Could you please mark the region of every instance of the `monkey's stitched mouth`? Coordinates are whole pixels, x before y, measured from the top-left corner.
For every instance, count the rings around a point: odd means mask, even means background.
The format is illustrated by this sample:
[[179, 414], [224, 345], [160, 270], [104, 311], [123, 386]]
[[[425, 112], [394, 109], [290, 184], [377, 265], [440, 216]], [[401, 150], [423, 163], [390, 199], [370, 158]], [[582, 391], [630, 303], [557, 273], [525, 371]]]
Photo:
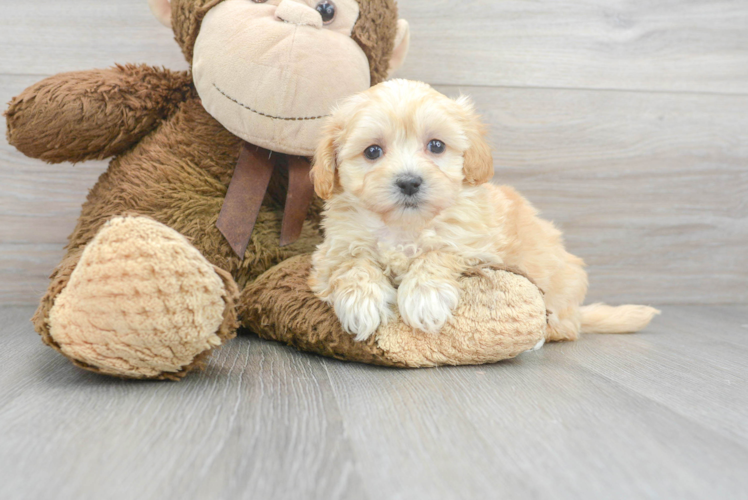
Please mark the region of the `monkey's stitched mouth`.
[[311, 117], [283, 117], [270, 115], [256, 110], [232, 97], [225, 92], [221, 89], [213, 82], [213, 87], [226, 98], [246, 109], [252, 112], [261, 116], [276, 120], [291, 121], [306, 121], [317, 120], [325, 118], [331, 115], [323, 115]]

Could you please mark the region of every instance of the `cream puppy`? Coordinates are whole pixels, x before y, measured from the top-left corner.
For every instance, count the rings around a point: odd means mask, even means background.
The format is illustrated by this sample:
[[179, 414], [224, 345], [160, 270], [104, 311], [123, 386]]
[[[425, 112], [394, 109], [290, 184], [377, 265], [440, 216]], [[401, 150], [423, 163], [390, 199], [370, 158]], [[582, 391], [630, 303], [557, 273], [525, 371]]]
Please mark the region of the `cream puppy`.
[[469, 100], [465, 96], [453, 101], [424, 83], [393, 79], [345, 101], [327, 121], [315, 159], [313, 176], [316, 193], [327, 202], [323, 220], [325, 239], [314, 254], [310, 286], [317, 296], [332, 305], [345, 330], [364, 341], [381, 325], [393, 318], [396, 305], [405, 324], [426, 332], [438, 333], [451, 316], [460, 299], [459, 276], [470, 267], [493, 264], [521, 269], [543, 290], [549, 317], [546, 340], [573, 340], [581, 331], [624, 332], [642, 329], [658, 311], [644, 306], [581, 306], [587, 290], [587, 277], [583, 261], [565, 250], [560, 232], [549, 222], [539, 218], [535, 209], [511, 187], [488, 184], [494, 173], [491, 151], [484, 138], [485, 131]]

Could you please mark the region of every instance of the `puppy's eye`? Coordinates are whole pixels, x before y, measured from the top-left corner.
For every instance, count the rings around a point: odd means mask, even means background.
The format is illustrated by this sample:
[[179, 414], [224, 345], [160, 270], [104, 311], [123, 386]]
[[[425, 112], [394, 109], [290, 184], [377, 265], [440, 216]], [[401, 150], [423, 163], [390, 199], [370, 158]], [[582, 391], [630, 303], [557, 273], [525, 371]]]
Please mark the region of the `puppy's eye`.
[[367, 148], [364, 152], [365, 157], [370, 160], [375, 160], [380, 158], [384, 153], [381, 147], [377, 145], [374, 145]]
[[331, 24], [335, 17], [336, 11], [335, 5], [330, 1], [325, 0], [317, 3], [316, 9], [320, 14], [322, 18], [324, 24]]
[[251, 0], [255, 3], [265, 3], [269, 0]]
[[428, 150], [432, 153], [437, 155], [441, 154], [445, 151], [446, 147], [446, 146], [442, 141], [438, 140], [432, 140], [428, 145]]

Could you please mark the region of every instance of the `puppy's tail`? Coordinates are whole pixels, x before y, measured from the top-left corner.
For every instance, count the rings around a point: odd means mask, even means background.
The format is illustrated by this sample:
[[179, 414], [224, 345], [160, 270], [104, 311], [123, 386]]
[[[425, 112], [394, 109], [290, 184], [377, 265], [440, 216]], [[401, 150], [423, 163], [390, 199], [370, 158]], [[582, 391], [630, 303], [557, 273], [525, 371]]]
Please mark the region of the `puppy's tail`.
[[615, 307], [599, 303], [580, 307], [582, 319], [581, 333], [633, 333], [645, 328], [656, 315], [660, 314], [661, 311], [651, 307], [640, 305], [626, 305]]

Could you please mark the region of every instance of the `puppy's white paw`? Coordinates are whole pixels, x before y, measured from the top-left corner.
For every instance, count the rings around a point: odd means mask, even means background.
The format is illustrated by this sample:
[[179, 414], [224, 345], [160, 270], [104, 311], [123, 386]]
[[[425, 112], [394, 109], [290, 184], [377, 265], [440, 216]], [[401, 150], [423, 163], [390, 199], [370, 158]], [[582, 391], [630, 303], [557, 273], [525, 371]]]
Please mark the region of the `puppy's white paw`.
[[398, 304], [401, 317], [407, 325], [425, 332], [434, 334], [439, 333], [447, 321], [452, 317], [452, 313], [459, 303], [460, 292], [457, 287], [449, 283], [439, 283], [421, 284], [405, 279], [398, 290]]
[[393, 288], [380, 287], [374, 284], [359, 283], [355, 286], [335, 290], [333, 302], [334, 309], [345, 331], [355, 336], [356, 341], [364, 341], [374, 334], [381, 324], [386, 324], [393, 315], [391, 307], [395, 299], [395, 292]]

